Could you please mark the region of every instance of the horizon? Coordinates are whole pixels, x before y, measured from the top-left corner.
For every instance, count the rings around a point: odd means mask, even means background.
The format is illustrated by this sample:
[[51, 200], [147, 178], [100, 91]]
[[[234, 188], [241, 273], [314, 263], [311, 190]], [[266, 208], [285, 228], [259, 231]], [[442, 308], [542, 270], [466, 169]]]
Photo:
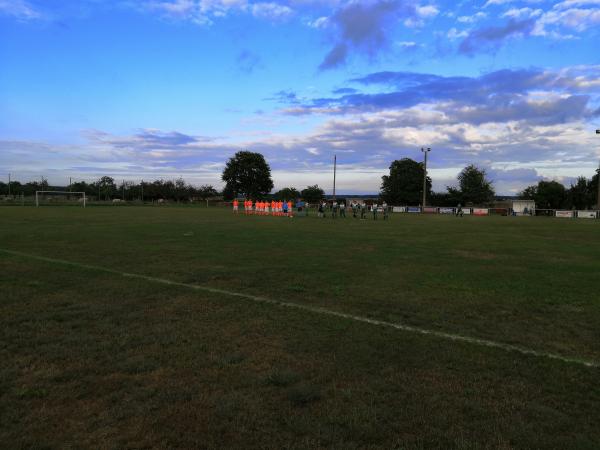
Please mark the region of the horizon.
[[393, 0], [342, 1], [291, 0], [280, 2], [236, 0], [118, 0], [112, 1], [0, 0], [0, 57], [4, 64], [0, 76], [0, 178], [29, 182], [45, 177], [51, 185], [63, 185], [70, 179], [91, 182], [106, 174], [119, 182], [179, 178], [195, 185], [210, 184], [222, 190], [221, 172], [227, 160], [243, 148], [263, 154], [270, 166], [276, 190], [290, 186], [300, 190], [316, 183], [331, 195], [334, 154], [338, 159], [337, 190], [352, 195], [374, 195], [393, 160], [405, 157], [422, 161], [420, 147], [431, 147], [427, 167], [436, 193], [456, 184], [457, 173], [470, 163], [486, 170], [499, 196], [513, 195], [542, 179], [559, 181], [567, 186], [579, 176], [590, 178], [597, 171], [600, 149], [600, 62], [596, 47], [600, 37], [600, 2], [596, 0], [491, 0], [472, 2]]

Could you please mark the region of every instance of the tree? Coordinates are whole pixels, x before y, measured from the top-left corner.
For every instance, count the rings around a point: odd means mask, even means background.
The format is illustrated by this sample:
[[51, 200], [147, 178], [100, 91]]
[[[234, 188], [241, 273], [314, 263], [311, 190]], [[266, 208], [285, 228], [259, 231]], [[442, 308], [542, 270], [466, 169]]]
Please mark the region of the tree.
[[312, 185], [314, 186], [309, 186], [305, 189], [301, 191], [301, 198], [305, 201], [309, 203], [317, 203], [325, 198], [325, 194], [323, 190], [317, 185]]
[[223, 190], [222, 192], [222, 196], [225, 201], [229, 201], [233, 200], [237, 197], [232, 188], [228, 185], [226, 185]]
[[487, 180], [485, 170], [480, 169], [473, 165], [469, 165], [462, 170], [458, 176], [459, 189], [448, 187], [448, 192], [451, 197], [458, 199], [465, 204], [471, 203], [481, 205], [491, 202], [495, 194], [491, 181]]
[[[423, 164], [408, 158], [393, 161], [390, 166], [390, 174], [382, 177], [382, 183], [380, 195], [383, 200], [390, 204], [401, 205], [411, 205], [420, 204], [422, 197], [424, 170]], [[427, 197], [431, 197], [431, 179], [427, 177], [426, 183]]]
[[274, 198], [277, 200], [294, 200], [300, 198], [300, 194], [296, 189], [292, 187], [287, 187], [289, 188], [284, 188], [274, 194]]
[[438, 206], [443, 207], [455, 206], [456, 204], [460, 202], [455, 199], [450, 193], [446, 193], [432, 192], [428, 199], [428, 203]]
[[520, 199], [527, 200], [535, 200], [535, 198], [537, 194], [537, 185], [531, 185], [526, 188], [520, 193], [518, 195]]
[[579, 176], [575, 184], [571, 184], [570, 188], [567, 193], [568, 201], [569, 205], [577, 209], [588, 209], [593, 203], [592, 194], [590, 188], [590, 183], [584, 176]]
[[96, 183], [96, 188], [98, 189], [99, 201], [103, 195], [106, 199], [110, 199], [114, 194], [116, 190], [116, 186], [113, 178], [106, 176], [102, 176]]
[[196, 194], [200, 199], [205, 200], [208, 198], [217, 196], [218, 194], [217, 190], [211, 185], [202, 185], [201, 187], [196, 190]]
[[526, 199], [532, 199], [535, 201], [537, 209], [556, 209], [564, 206], [566, 199], [566, 189], [561, 183], [554, 181], [540, 181], [537, 186], [533, 185], [526, 188], [520, 195], [521, 198]]
[[226, 184], [225, 190], [231, 192], [235, 195], [242, 195], [247, 198], [257, 199], [266, 196], [273, 188], [273, 182], [271, 178], [271, 171], [262, 154], [246, 151], [238, 151], [227, 163], [222, 175], [222, 179]]
[[174, 181], [173, 186], [173, 193], [177, 202], [179, 202], [186, 197], [190, 198], [189, 197], [190, 191], [189, 193], [189, 188], [186, 184], [183, 178], [180, 177]]

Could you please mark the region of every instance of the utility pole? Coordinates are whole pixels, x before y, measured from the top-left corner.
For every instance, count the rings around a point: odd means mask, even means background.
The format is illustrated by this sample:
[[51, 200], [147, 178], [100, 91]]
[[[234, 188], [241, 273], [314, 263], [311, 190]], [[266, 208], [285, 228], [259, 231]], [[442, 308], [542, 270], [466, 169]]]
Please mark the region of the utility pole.
[[334, 169], [333, 188], [333, 199], [335, 202], [336, 198], [336, 173], [337, 157], [338, 156], [334, 155]]
[[421, 150], [424, 154], [424, 173], [423, 182], [422, 203], [422, 208], [425, 208], [426, 204], [427, 182], [427, 156], [428, 154], [431, 150], [431, 148], [421, 148]]
[[[598, 173], [598, 177], [597, 196], [597, 209], [599, 209], [600, 211], [600, 167], [599, 165]], [[600, 135], [600, 129], [596, 129], [596, 134], [599, 135]]]

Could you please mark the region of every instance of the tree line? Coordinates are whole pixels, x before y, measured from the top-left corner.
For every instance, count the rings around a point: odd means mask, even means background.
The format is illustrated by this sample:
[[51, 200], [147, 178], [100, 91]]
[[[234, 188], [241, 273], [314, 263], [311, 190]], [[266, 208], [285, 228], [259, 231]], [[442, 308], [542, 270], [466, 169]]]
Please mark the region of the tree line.
[[597, 173], [590, 180], [582, 176], [577, 178], [576, 182], [571, 184], [569, 188], [556, 181], [539, 181], [536, 185], [532, 185], [523, 190], [520, 194], [520, 198], [534, 200], [536, 204], [536, 209], [576, 209], [583, 210], [595, 208], [598, 204], [598, 182], [599, 174]]
[[[274, 186], [269, 165], [262, 154], [248, 151], [239, 151], [227, 161], [221, 177], [226, 186], [220, 194], [211, 184], [195, 187], [187, 183], [181, 178], [173, 180], [159, 180], [137, 183], [125, 181], [118, 185], [112, 177], [104, 176], [94, 182], [79, 181], [67, 186], [49, 186], [46, 179], [22, 184], [16, 180], [10, 183], [10, 194], [31, 196], [38, 190], [58, 190], [78, 192], [85, 192], [87, 196], [105, 200], [120, 198], [127, 200], [161, 200], [188, 201], [196, 199], [202, 200], [220, 195], [226, 200], [237, 198], [288, 200], [303, 199], [311, 204], [325, 199], [325, 192], [317, 185], [309, 186], [300, 191], [293, 187], [287, 187], [271, 194]], [[556, 181], [541, 181], [525, 189], [519, 194], [520, 198], [534, 200], [538, 209], [556, 209], [560, 208], [591, 209], [598, 203], [598, 173], [590, 179], [581, 176], [568, 188]], [[495, 193], [492, 181], [488, 179], [486, 171], [473, 165], [468, 165], [457, 176], [458, 187], [446, 187], [446, 192], [433, 192], [431, 178], [426, 178], [427, 203], [436, 206], [474, 205], [487, 206], [494, 201]], [[392, 161], [388, 175], [383, 176], [379, 198], [391, 205], [421, 205], [425, 170], [423, 163], [407, 158]], [[9, 191], [8, 185], [0, 181], [0, 195], [7, 195]]]
[[[582, 176], [568, 187], [557, 181], [540, 181], [535, 185], [531, 185], [518, 194], [519, 199], [535, 200], [537, 209], [593, 209], [598, 203], [598, 172], [590, 180]], [[495, 197], [495, 193], [492, 181], [488, 179], [486, 171], [470, 164], [462, 170], [457, 177], [458, 187], [447, 187], [446, 192], [431, 192], [431, 179], [427, 178], [427, 193], [428, 203], [437, 206], [473, 205], [486, 206], [492, 203]], [[392, 162], [390, 169], [390, 174], [383, 177], [382, 182], [381, 197], [391, 204], [406, 205], [415, 205], [421, 203], [424, 171], [423, 163], [406, 158]]]
[[[224, 196], [227, 200], [239, 197], [258, 199], [274, 197], [278, 199], [294, 199], [301, 198], [311, 203], [324, 199], [324, 191], [316, 185], [300, 191], [293, 187], [284, 188], [274, 194], [270, 194], [273, 187], [270, 168], [262, 154], [242, 150], [228, 161], [222, 175], [222, 179], [225, 183]], [[576, 182], [567, 188], [557, 181], [541, 181], [536, 185], [528, 187], [519, 194], [519, 198], [535, 200], [537, 207], [551, 209], [564, 208], [589, 209], [597, 205], [598, 173], [589, 180], [584, 177], [579, 177]], [[428, 204], [439, 206], [471, 205], [484, 206], [491, 205], [495, 198], [494, 182], [488, 178], [485, 170], [474, 165], [468, 165], [457, 176], [457, 187], [447, 187], [445, 192], [433, 192], [431, 178], [427, 176], [425, 185]], [[392, 162], [389, 168], [389, 174], [382, 177], [381, 189], [379, 195], [380, 199], [392, 205], [420, 205], [422, 201], [423, 185], [425, 170], [424, 164], [406, 157]]]
[[[57, 191], [85, 192], [87, 197], [103, 200], [121, 199], [130, 200], [139, 200], [143, 199], [148, 201], [157, 200], [190, 201], [195, 199], [202, 200], [213, 197], [218, 196], [219, 192], [211, 185], [205, 185], [197, 187], [187, 183], [181, 178], [173, 180], [158, 180], [137, 183], [129, 181], [124, 181], [118, 184], [112, 177], [104, 176], [93, 182], [78, 181], [66, 186], [58, 186], [50, 185], [43, 177], [39, 182], [35, 181], [24, 183], [17, 181], [10, 181], [10, 195], [17, 195], [34, 196], [35, 192], [44, 190]], [[9, 195], [8, 183], [0, 182], [0, 195]]]

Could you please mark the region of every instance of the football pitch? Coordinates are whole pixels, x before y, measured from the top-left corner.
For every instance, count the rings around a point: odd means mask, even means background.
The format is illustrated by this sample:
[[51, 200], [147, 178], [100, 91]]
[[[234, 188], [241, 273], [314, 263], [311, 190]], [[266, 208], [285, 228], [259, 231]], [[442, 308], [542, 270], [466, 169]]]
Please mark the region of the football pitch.
[[600, 225], [598, 221], [527, 217], [465, 217], [395, 214], [388, 221], [274, 217], [234, 215], [227, 208], [169, 207], [2, 207], [0, 213], [0, 441], [6, 448], [376, 448], [598, 448], [600, 440]]

